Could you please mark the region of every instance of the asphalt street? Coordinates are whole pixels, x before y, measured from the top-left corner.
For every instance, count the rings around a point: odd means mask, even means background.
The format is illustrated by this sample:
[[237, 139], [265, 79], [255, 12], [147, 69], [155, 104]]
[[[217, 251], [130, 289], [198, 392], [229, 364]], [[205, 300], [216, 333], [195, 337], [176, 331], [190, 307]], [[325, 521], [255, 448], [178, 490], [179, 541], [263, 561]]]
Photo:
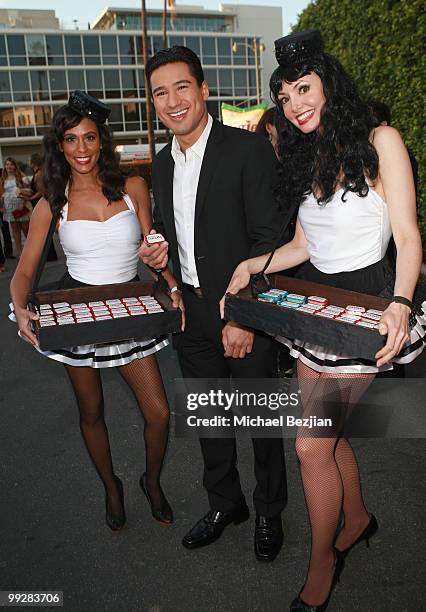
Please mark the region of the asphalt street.
[[[219, 541], [204, 549], [189, 551], [180, 546], [183, 534], [207, 511], [207, 500], [202, 488], [202, 461], [197, 441], [175, 438], [172, 429], [162, 484], [177, 517], [172, 527], [164, 527], [154, 521], [138, 484], [144, 462], [143, 421], [131, 394], [115, 371], [103, 371], [107, 418], [116, 473], [124, 480], [127, 523], [123, 531], [114, 535], [105, 525], [103, 490], [86, 453], [79, 431], [77, 408], [63, 366], [41, 356], [16, 336], [16, 326], [7, 320], [9, 283], [13, 266], [8, 262], [9, 272], [0, 276], [0, 347], [1, 363], [0, 460], [1, 488], [0, 511], [0, 590], [63, 591], [66, 612], [178, 612], [221, 611], [277, 612], [286, 610], [303, 583], [308, 560], [309, 527], [292, 440], [285, 440], [290, 501], [284, 515], [285, 545], [276, 561], [265, 565], [256, 561], [253, 551], [254, 514], [242, 526], [229, 526]], [[425, 559], [426, 439], [402, 438], [354, 439], [359, 460], [367, 508], [376, 515], [380, 528], [369, 549], [361, 545], [352, 551], [329, 607], [330, 611], [412, 612], [424, 610]], [[243, 434], [239, 441], [239, 470], [250, 507], [254, 483], [251, 443]], [[180, 375], [174, 352], [169, 346], [158, 355], [173, 411], [173, 379]], [[425, 354], [406, 370], [409, 378], [425, 379], [426, 358]], [[46, 280], [58, 279], [63, 268], [61, 262], [47, 265]], [[391, 392], [404, 395], [404, 380], [396, 381]]]

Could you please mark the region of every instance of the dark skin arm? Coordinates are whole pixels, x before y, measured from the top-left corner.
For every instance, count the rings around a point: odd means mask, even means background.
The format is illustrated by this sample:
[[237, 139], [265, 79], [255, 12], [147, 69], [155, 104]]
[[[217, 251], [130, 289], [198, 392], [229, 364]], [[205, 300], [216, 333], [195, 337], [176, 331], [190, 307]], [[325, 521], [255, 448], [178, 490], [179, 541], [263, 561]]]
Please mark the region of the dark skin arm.
[[39, 203], [31, 218], [28, 236], [26, 240], [24, 248], [11, 282], [10, 289], [16, 317], [18, 328], [22, 336], [34, 345], [37, 345], [37, 338], [31, 331], [29, 327], [30, 320], [38, 320], [39, 316], [27, 310], [28, 295], [30, 291], [32, 278], [36, 269], [43, 249], [49, 227], [51, 222], [52, 216], [48, 202], [43, 198]]

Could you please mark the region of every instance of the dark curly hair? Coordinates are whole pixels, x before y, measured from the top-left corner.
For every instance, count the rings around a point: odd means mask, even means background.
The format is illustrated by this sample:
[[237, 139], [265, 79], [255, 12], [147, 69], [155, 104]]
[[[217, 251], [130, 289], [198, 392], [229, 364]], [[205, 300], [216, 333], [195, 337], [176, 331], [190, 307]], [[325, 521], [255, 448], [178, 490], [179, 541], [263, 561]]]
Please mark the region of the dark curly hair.
[[[378, 176], [378, 154], [369, 140], [370, 132], [373, 127], [372, 119], [367, 106], [359, 96], [356, 85], [336, 58], [324, 53], [300, 63], [284, 67], [279, 66], [272, 75], [270, 81], [271, 98], [277, 106], [278, 112], [282, 120], [279, 135], [279, 153], [281, 161], [280, 180], [277, 190], [277, 195], [286, 206], [299, 205], [304, 196], [314, 190], [319, 193], [318, 204], [325, 205], [333, 195], [339, 182], [343, 188], [342, 200], [348, 191], [352, 191], [364, 198], [370, 190], [366, 179], [373, 180]], [[305, 134], [285, 118], [282, 106], [278, 95], [283, 81], [291, 83], [312, 72], [321, 78], [325, 100], [321, 115], [321, 128], [311, 133]]]
[[[53, 117], [51, 126], [43, 139], [45, 154], [44, 173], [43, 177], [44, 185], [44, 193], [53, 214], [60, 213], [67, 200], [65, 193], [66, 186], [71, 178], [71, 169], [59, 146], [63, 142], [65, 132], [79, 124], [83, 117], [67, 105], [59, 108]], [[125, 177], [119, 168], [119, 157], [114, 150], [112, 132], [108, 126], [94, 122], [99, 133], [102, 147], [98, 162], [99, 172], [98, 176], [102, 184], [102, 191], [108, 202], [120, 200], [123, 196]]]

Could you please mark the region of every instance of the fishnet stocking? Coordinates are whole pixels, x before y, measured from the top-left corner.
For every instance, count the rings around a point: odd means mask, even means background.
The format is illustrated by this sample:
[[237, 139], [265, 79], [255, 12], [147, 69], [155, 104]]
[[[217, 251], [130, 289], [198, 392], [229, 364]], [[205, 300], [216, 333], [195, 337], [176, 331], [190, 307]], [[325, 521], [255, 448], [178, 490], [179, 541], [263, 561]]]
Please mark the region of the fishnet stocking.
[[65, 367], [72, 384], [80, 412], [80, 427], [87, 450], [102, 481], [110, 501], [110, 508], [113, 513], [119, 513], [121, 509], [121, 502], [114, 475], [108, 433], [104, 418], [104, 403], [100, 371], [89, 367], [78, 367], [65, 365]]
[[119, 372], [132, 390], [144, 417], [144, 433], [146, 457], [146, 486], [154, 506], [160, 507], [163, 495], [160, 486], [160, 476], [168, 439], [169, 417], [169, 407], [157, 361], [155, 355], [151, 355], [142, 359], [137, 359], [126, 365], [118, 368]]
[[[117, 368], [134, 393], [145, 420], [144, 434], [146, 447], [146, 484], [152, 500], [156, 505], [161, 498], [159, 479], [168, 437], [169, 410], [161, 376], [155, 356], [151, 355], [142, 359], [137, 359], [127, 365]], [[89, 367], [65, 366], [73, 387], [80, 413], [80, 427], [87, 450], [104, 485], [112, 512], [121, 512], [121, 502], [114, 475], [108, 433], [104, 418], [104, 403], [100, 371]]]
[[[305, 417], [332, 418], [333, 427], [316, 428], [314, 436], [311, 430], [300, 428], [298, 432], [295, 445], [298, 456], [311, 529], [311, 552], [308, 573], [301, 596], [304, 601], [312, 605], [321, 605], [327, 597], [331, 584], [334, 560], [333, 545], [342, 506], [345, 514], [345, 532], [340, 541], [347, 541], [360, 524], [367, 524], [368, 516], [362, 499], [358, 468], [353, 452], [347, 440], [340, 437], [345, 421], [353, 407], [359, 400], [373, 379], [375, 375], [363, 374], [318, 373], [299, 361], [297, 366], [299, 382]], [[356, 521], [356, 528], [351, 522]]]

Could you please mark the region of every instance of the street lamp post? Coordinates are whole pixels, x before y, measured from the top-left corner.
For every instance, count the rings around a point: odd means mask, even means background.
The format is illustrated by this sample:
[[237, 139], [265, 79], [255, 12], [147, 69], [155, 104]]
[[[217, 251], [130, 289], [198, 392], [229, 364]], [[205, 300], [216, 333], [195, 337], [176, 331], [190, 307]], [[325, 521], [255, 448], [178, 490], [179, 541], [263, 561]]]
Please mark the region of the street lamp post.
[[260, 60], [260, 53], [264, 52], [266, 48], [264, 44], [259, 42], [257, 38], [253, 36], [253, 43], [251, 44], [240, 42], [234, 42], [232, 46], [232, 50], [235, 54], [237, 52], [238, 46], [243, 46], [248, 48], [252, 50], [254, 55], [255, 61], [256, 92], [257, 104], [260, 104], [261, 100], [261, 91]]

